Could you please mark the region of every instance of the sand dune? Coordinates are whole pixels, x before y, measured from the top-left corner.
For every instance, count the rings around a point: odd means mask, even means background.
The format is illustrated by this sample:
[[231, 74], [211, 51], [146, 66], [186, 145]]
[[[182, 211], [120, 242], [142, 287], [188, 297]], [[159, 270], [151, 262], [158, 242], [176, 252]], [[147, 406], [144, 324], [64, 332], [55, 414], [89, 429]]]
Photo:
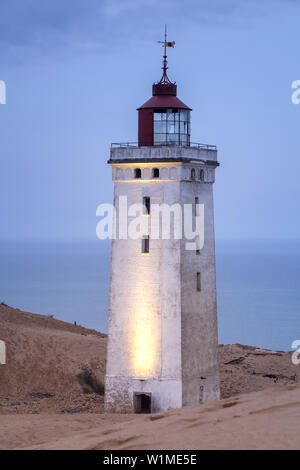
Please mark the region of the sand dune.
[[300, 415], [300, 386], [289, 386], [269, 389], [265, 391], [242, 395], [238, 397], [196, 407], [189, 407], [157, 415], [146, 416], [90, 415], [64, 418], [54, 415], [47, 416], [47, 428], [39, 415], [30, 420], [24, 415], [16, 422], [9, 420], [3, 421], [6, 437], [6, 447], [34, 449], [38, 450], [47, 449], [93, 450], [169, 449], [300, 449], [299, 427]]
[[[292, 448], [299, 445], [296, 429], [300, 406], [300, 389], [295, 387], [300, 381], [300, 367], [292, 364], [291, 353], [265, 350], [243, 345], [219, 346], [222, 397], [228, 400], [209, 405], [172, 411], [162, 415], [144, 416], [103, 414], [103, 396], [96, 393], [85, 394], [76, 377], [81, 370], [89, 370], [100, 384], [103, 380], [105, 372], [106, 335], [47, 317], [0, 306], [0, 339], [7, 343], [7, 365], [0, 365], [0, 448], [20, 448], [34, 446], [45, 448], [104, 448], [108, 449], [127, 448], [169, 449], [184, 448]], [[259, 392], [242, 395], [249, 392]]]
[[104, 381], [105, 367], [106, 335], [47, 317], [0, 306], [0, 339], [6, 342], [7, 354], [7, 365], [0, 365], [0, 413], [28, 413], [58, 411], [71, 408], [82, 408], [82, 411], [96, 411], [101, 412], [103, 408], [103, 397], [83, 395], [76, 376], [85, 367], [90, 368], [100, 381]]

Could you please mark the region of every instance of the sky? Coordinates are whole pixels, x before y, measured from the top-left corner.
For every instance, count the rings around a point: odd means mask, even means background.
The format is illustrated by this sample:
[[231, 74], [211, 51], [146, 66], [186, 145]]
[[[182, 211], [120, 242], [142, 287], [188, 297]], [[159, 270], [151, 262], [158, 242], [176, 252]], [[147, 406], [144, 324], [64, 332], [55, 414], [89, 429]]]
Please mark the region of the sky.
[[157, 41], [163, 39], [164, 25], [168, 23], [169, 41], [176, 40], [176, 47], [169, 51], [169, 77], [178, 83], [178, 97], [192, 108], [192, 141], [218, 145], [220, 166], [216, 171], [216, 182], [214, 186], [216, 237], [221, 240], [296, 240], [300, 238], [299, 203], [300, 142], [299, 137], [300, 106], [291, 103], [292, 81], [300, 79], [299, 58], [300, 2], [295, 0], [196, 0], [88, 0], [0, 0], [0, 80], [5, 81], [7, 89], [6, 105], [0, 105], [0, 212], [1, 218], [0, 239], [19, 241], [93, 241], [96, 237], [96, 209], [99, 204], [112, 202], [113, 186], [108, 162], [111, 142], [137, 141], [137, 108], [151, 96], [151, 85], [161, 77], [162, 50]]

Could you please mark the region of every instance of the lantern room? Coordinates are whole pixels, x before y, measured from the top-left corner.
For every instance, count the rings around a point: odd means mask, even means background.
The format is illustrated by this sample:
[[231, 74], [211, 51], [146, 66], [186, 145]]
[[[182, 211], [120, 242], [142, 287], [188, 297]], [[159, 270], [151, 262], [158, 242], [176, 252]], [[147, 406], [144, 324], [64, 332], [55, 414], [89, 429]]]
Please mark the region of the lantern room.
[[138, 109], [138, 142], [139, 146], [160, 146], [164, 145], [171, 146], [190, 146], [191, 118], [191, 109], [177, 98], [177, 85], [169, 80], [167, 73], [167, 60], [166, 47], [174, 47], [175, 42], [168, 42], [165, 35], [164, 48], [163, 74], [161, 80], [153, 85], [152, 92], [152, 97]]

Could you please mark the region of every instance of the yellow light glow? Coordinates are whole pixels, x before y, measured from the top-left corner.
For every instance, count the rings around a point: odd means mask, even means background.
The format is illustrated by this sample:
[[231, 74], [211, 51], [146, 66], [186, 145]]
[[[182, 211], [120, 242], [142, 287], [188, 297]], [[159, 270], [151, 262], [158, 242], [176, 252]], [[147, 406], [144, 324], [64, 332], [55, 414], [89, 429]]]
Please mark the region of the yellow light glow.
[[146, 377], [153, 376], [155, 373], [156, 345], [153, 321], [153, 315], [145, 312], [137, 312], [136, 319], [136, 324], [134, 328], [133, 334], [132, 357], [132, 365], [134, 374], [139, 377]]
[[[158, 376], [160, 365], [161, 343], [161, 318], [159, 314], [160, 308], [160, 297], [159, 293], [160, 289], [158, 272], [160, 263], [160, 259], [157, 250], [152, 250], [150, 254], [144, 255], [140, 253], [134, 258], [135, 264], [135, 272], [138, 273], [135, 283], [131, 284], [128, 293], [128, 297], [131, 307], [131, 313], [129, 319], [128, 337], [129, 351], [129, 366], [132, 375], [137, 378], [146, 378]], [[140, 244], [138, 240], [138, 246], [140, 250]]]

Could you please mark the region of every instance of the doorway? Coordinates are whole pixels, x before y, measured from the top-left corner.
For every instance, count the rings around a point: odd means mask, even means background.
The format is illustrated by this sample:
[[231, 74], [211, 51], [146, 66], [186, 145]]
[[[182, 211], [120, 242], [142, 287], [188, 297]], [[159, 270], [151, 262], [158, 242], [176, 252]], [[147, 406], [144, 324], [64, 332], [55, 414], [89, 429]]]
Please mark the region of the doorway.
[[134, 393], [134, 413], [140, 414], [144, 414], [151, 413], [151, 393]]

